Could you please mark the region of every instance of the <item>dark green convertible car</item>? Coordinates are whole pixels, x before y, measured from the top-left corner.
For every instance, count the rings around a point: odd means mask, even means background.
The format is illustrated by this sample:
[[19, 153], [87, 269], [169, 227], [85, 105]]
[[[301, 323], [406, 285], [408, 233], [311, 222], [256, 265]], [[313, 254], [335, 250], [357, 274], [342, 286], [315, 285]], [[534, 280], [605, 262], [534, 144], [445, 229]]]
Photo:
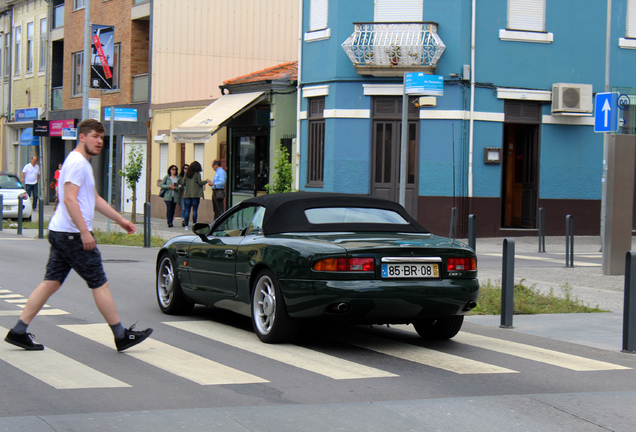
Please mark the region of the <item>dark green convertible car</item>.
[[310, 319], [329, 319], [368, 324], [412, 324], [423, 338], [450, 339], [461, 329], [464, 314], [476, 306], [479, 289], [475, 252], [462, 243], [428, 233], [397, 203], [372, 197], [343, 194], [297, 192], [259, 196], [243, 201], [230, 209], [210, 225], [197, 222], [193, 227], [194, 235], [175, 236], [159, 250], [156, 267], [156, 291], [159, 307], [166, 314], [185, 314], [196, 304], [213, 306], [251, 317], [256, 334], [264, 343], [288, 342], [298, 333], [300, 321]]

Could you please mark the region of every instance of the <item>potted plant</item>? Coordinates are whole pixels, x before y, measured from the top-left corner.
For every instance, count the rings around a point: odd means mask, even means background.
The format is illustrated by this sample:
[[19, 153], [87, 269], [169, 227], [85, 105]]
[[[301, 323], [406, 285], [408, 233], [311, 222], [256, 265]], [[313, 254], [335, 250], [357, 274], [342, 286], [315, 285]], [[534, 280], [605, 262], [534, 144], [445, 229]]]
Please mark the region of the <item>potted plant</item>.
[[388, 49], [387, 54], [392, 65], [397, 65], [399, 62], [401, 55], [402, 55], [400, 46], [394, 45], [393, 45]]

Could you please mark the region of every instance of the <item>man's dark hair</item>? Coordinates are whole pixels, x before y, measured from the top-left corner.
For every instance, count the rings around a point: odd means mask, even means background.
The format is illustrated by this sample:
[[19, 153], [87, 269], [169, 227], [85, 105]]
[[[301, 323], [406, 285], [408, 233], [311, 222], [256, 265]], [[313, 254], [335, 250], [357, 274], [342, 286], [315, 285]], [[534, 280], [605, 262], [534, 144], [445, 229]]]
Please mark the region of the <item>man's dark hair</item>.
[[86, 119], [79, 123], [77, 130], [77, 136], [79, 137], [80, 134], [87, 135], [94, 131], [98, 133], [104, 133], [105, 129], [101, 122], [94, 119]]
[[214, 160], [213, 163], [213, 165], [216, 165], [220, 167], [221, 165], [221, 164], [220, 160]]

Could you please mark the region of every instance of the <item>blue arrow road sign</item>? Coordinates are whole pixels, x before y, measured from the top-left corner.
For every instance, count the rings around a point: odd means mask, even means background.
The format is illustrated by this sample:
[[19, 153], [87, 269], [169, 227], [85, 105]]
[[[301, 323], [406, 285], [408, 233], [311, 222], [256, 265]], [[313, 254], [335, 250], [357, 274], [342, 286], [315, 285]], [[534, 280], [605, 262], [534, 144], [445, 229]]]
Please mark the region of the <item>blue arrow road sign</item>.
[[617, 93], [607, 92], [603, 93], [597, 93], [595, 100], [595, 111], [594, 132], [614, 132], [618, 130], [618, 116]]

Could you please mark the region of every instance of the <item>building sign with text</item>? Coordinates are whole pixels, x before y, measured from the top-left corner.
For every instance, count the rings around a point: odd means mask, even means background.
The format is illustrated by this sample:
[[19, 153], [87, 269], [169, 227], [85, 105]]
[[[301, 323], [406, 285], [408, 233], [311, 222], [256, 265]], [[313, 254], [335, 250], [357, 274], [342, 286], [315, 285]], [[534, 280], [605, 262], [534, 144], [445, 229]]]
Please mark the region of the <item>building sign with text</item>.
[[114, 35], [114, 26], [92, 25], [92, 46], [90, 62], [91, 68], [91, 83], [90, 87], [102, 89], [113, 89], [113, 69], [115, 65], [114, 44], [115, 46]]

